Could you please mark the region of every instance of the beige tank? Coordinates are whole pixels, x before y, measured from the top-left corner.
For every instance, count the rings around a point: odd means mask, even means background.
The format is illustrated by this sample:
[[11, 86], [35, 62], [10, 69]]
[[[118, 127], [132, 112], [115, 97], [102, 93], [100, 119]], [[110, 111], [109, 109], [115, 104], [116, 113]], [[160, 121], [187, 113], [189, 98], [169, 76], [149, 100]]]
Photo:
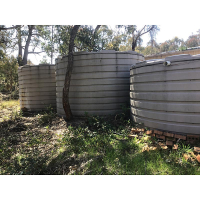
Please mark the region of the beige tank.
[[54, 108], [56, 108], [56, 93], [55, 72], [55, 65], [43, 64], [39, 65], [26, 65], [18, 68], [19, 89], [20, 107], [20, 108], [24, 108], [24, 107], [31, 111], [36, 111], [40, 110], [45, 109], [50, 106]]
[[130, 71], [130, 91], [131, 117], [135, 122], [142, 123], [146, 126], [151, 128], [180, 133], [195, 134], [200, 134], [200, 55], [192, 56], [188, 54], [184, 54], [182, 55], [173, 56], [158, 60], [148, 60], [134, 65]]
[[[78, 52], [74, 54], [74, 65], [72, 74], [70, 87], [69, 94], [69, 100], [73, 116], [80, 116], [86, 113], [93, 115], [104, 115], [115, 114], [121, 112], [121, 106], [129, 102], [129, 87], [130, 67], [134, 64], [140, 61], [144, 61], [144, 56], [135, 52], [131, 51], [125, 52], [117, 52], [113, 50], [105, 50], [98, 52]], [[57, 113], [62, 116], [65, 116], [62, 103], [62, 92], [64, 83], [65, 75], [68, 63], [68, 56], [56, 59], [56, 85]]]

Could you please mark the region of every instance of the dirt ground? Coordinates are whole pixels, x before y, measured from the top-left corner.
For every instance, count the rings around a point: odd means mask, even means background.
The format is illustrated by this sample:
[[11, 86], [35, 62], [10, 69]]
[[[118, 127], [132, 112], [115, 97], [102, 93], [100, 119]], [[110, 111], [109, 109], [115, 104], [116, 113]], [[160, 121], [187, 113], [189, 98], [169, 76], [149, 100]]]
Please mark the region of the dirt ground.
[[[20, 159], [24, 156], [30, 156], [32, 161], [28, 164], [30, 165], [34, 161], [34, 167], [33, 171], [25, 171], [21, 165], [22, 170], [23, 169], [21, 173], [32, 174], [54, 174], [55, 171], [64, 174], [69, 174], [73, 172], [74, 166], [82, 166], [87, 163], [87, 159], [82, 158], [78, 159], [73, 155], [70, 156], [66, 155], [66, 161], [61, 163], [57, 163], [57, 169], [54, 168], [55, 164], [51, 167], [53, 161], [56, 156], [66, 149], [62, 145], [61, 141], [63, 137], [63, 135], [68, 133], [68, 126], [77, 127], [84, 123], [84, 120], [80, 118], [76, 118], [67, 123], [63, 118], [56, 115], [55, 111], [30, 112], [20, 112], [19, 100], [2, 101], [2, 99], [8, 99], [6, 95], [4, 95], [0, 102], [0, 151], [4, 150], [1, 156], [0, 171], [3, 171], [3, 169], [8, 169], [8, 165], [9, 166], [14, 168], [2, 173], [5, 174], [19, 174], [14, 171], [20, 171], [20, 169], [12, 171], [15, 168], [20, 168], [21, 162], [16, 165], [15, 160]], [[47, 166], [49, 167], [44, 169], [43, 165]]]
[[5, 95], [0, 102], [0, 174], [59, 174], [63, 175], [74, 174], [199, 174], [200, 169], [199, 165], [200, 161], [200, 157], [198, 153], [193, 152], [193, 148], [186, 145], [177, 150], [167, 147], [165, 143], [155, 138], [152, 138], [142, 133], [135, 136], [132, 132], [133, 127], [130, 123], [126, 124], [121, 118], [115, 118], [111, 121], [99, 118], [75, 118], [68, 123], [61, 117], [57, 116], [55, 110], [51, 109], [47, 111], [35, 112], [20, 111], [19, 100], [8, 100]]

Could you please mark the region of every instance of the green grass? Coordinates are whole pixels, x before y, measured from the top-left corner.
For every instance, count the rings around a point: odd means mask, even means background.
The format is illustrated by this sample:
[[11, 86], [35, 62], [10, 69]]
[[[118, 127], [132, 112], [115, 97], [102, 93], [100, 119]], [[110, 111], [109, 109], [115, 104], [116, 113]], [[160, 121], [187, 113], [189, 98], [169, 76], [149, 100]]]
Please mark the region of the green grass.
[[17, 107], [18, 111], [20, 107], [19, 106], [19, 100], [10, 100], [8, 101], [1, 101], [0, 103], [0, 107], [1, 109], [5, 109], [15, 107]]
[[20, 114], [20, 109], [19, 100], [10, 100], [8, 101], [0, 101], [0, 122], [11, 119], [16, 119], [21, 113]]
[[[150, 174], [154, 175], [159, 174], [163, 175], [166, 174], [200, 174], [200, 165], [196, 162], [185, 161], [182, 154], [192, 152], [191, 148], [183, 144], [179, 150], [175, 152], [171, 150], [158, 149], [153, 151], [142, 151], [143, 147], [149, 142], [143, 139], [137, 139], [129, 140], [127, 137], [131, 126], [129, 121], [124, 121], [122, 126], [118, 121], [118, 125], [113, 126], [116, 122], [111, 120], [111, 121], [98, 117], [90, 117], [87, 121], [86, 126], [77, 128], [69, 127], [69, 132], [65, 134], [62, 140], [63, 146], [67, 146], [67, 155], [76, 155], [80, 158], [84, 158], [91, 161], [86, 165], [84, 169], [79, 168], [71, 174], [105, 174], [109, 175], [114, 174], [122, 174], [141, 175]], [[59, 158], [59, 160], [63, 160], [67, 157], [62, 153]], [[49, 168], [53, 168], [55, 166], [50, 164]], [[53, 163], [59, 163], [54, 160]], [[58, 164], [59, 168], [63, 166]]]
[[[175, 151], [169, 148], [167, 149], [158, 148], [154, 150], [144, 150], [144, 147], [149, 146], [158, 147], [158, 140], [150, 140], [148, 136], [144, 136], [139, 139], [128, 139], [131, 129], [137, 125], [132, 124], [126, 114], [114, 116], [109, 116], [105, 118], [97, 116], [93, 117], [87, 115], [83, 121], [77, 125], [77, 120], [67, 123], [61, 118], [57, 117], [53, 110], [50, 107], [48, 110], [37, 114], [20, 115], [16, 118], [11, 117], [6, 121], [0, 122], [0, 174], [69, 174], [116, 175], [163, 175], [172, 174], [176, 175], [185, 174], [200, 174], [200, 165], [195, 158], [192, 147], [183, 143], [179, 143], [179, 149]], [[8, 103], [6, 105], [8, 109], [13, 103]], [[62, 130], [62, 134], [58, 134], [58, 130]], [[186, 155], [190, 158], [185, 159], [184, 155]]]

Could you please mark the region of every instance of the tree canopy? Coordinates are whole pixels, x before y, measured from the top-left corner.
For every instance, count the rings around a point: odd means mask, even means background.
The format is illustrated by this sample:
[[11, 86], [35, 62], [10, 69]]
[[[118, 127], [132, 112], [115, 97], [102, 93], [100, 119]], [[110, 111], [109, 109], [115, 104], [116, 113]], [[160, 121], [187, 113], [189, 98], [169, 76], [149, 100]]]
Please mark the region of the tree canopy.
[[[79, 27], [76, 33], [73, 44], [73, 51], [90, 51], [109, 50], [124, 51], [133, 50], [143, 54], [144, 55], [150, 55], [168, 51], [183, 50], [188, 48], [200, 46], [200, 28], [197, 33], [189, 36], [185, 41], [179, 37], [176, 37], [169, 39], [162, 43], [158, 43], [156, 40], [156, 36], [159, 31], [159, 27], [156, 25], [145, 25], [140, 29], [135, 25], [116, 25], [115, 29], [107, 25], [98, 25], [94, 26], [90, 25], [78, 25]], [[42, 53], [43, 57], [40, 61], [40, 63], [53, 63], [54, 59], [59, 55], [63, 56], [69, 54], [69, 52], [71, 33], [74, 28], [74, 25], [7, 25], [9, 26], [0, 25], [0, 46], [1, 80], [3, 76], [5, 81], [7, 67], [5, 63], [9, 66], [19, 66], [27, 64], [34, 64], [30, 60], [29, 55], [32, 54], [39, 55]], [[149, 41], [145, 47], [143, 44], [143, 35], [149, 35]], [[15, 58], [9, 55], [16, 53]], [[14, 70], [10, 70], [14, 73], [18, 73]], [[14, 64], [17, 60], [18, 65]]]

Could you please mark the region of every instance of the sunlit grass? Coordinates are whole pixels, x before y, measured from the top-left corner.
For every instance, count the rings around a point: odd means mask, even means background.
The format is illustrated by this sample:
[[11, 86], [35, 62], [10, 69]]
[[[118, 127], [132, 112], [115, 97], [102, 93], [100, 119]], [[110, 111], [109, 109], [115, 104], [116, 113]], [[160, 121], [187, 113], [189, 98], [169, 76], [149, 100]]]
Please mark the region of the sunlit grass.
[[[14, 115], [16, 107], [19, 108], [19, 101], [13, 100], [9, 101], [4, 101], [1, 105], [4, 109], [5, 114], [8, 110], [11, 114], [8, 121], [0, 122], [0, 174], [66, 174], [117, 175], [143, 175], [200, 174], [200, 165], [195, 158], [192, 146], [179, 142], [179, 149], [175, 151], [170, 148], [162, 149], [157, 139], [153, 139], [146, 135], [132, 139], [128, 136], [131, 130], [134, 126], [129, 119], [123, 118], [123, 115], [118, 118], [112, 117], [104, 118], [87, 116], [83, 124], [74, 126], [70, 121], [66, 123], [63, 119], [56, 117], [56, 113], [51, 109], [34, 115], [28, 119], [24, 115]], [[62, 122], [62, 128], [60, 129], [60, 122]]]
[[20, 105], [19, 100], [11, 100], [7, 101], [0, 101], [0, 122], [8, 120], [11, 118], [12, 119], [18, 117], [20, 113]]
[[2, 109], [6, 109], [14, 107], [16, 107], [17, 111], [18, 110], [20, 109], [20, 105], [19, 100], [11, 100], [7, 101], [0, 101], [0, 108]]

